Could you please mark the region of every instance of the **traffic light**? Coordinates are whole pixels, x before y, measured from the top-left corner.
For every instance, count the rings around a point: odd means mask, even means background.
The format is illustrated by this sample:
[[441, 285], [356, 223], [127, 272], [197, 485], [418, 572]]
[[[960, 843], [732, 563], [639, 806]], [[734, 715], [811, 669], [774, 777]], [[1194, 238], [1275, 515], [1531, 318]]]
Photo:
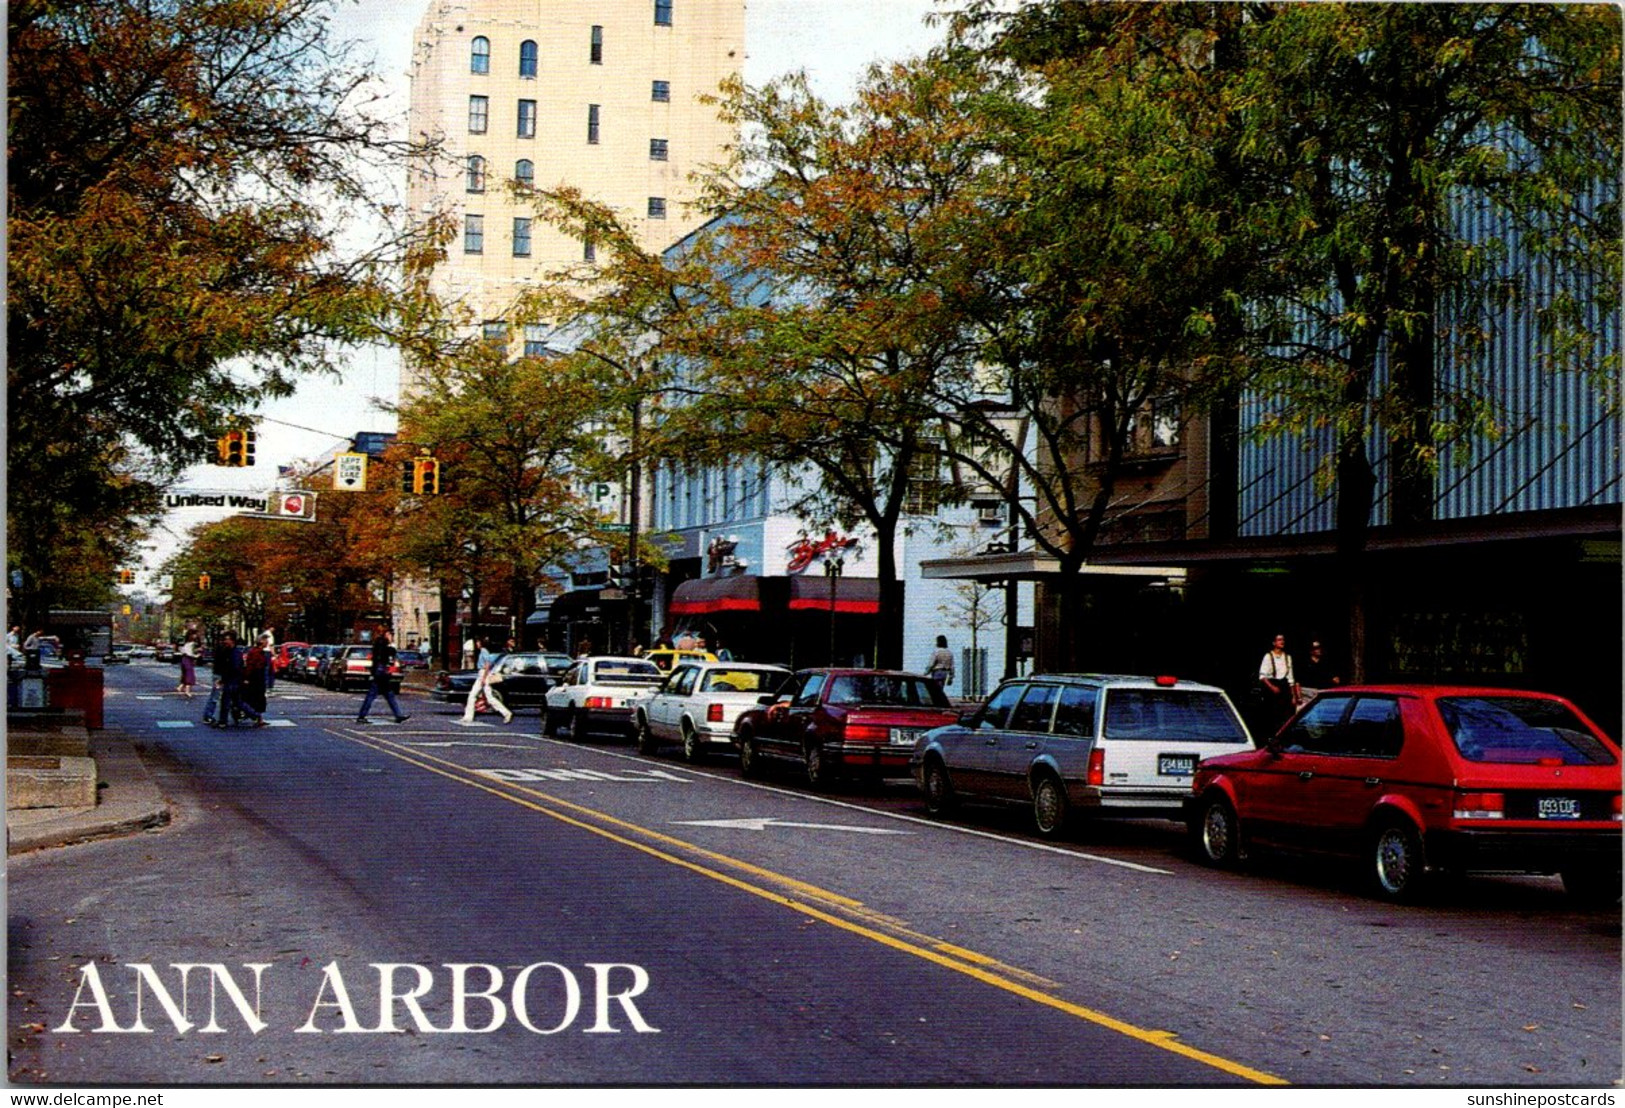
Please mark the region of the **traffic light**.
[[198, 583], [198, 587], [200, 591], [208, 591], [210, 587], [210, 577], [208, 573], [199, 574]]
[[226, 432], [217, 439], [217, 464], [229, 467], [255, 466], [255, 455], [257, 435], [253, 429], [235, 429]]
[[421, 456], [406, 462], [403, 471], [403, 492], [421, 495], [437, 495], [440, 491], [439, 461], [435, 458], [430, 456]]
[[119, 584], [133, 584], [135, 580], [135, 572], [131, 569], [121, 569], [117, 571], [116, 577]]
[[253, 429], [247, 429], [242, 432], [243, 437], [242, 460], [241, 464], [245, 466], [252, 466], [256, 464], [255, 454], [257, 442], [257, 432]]

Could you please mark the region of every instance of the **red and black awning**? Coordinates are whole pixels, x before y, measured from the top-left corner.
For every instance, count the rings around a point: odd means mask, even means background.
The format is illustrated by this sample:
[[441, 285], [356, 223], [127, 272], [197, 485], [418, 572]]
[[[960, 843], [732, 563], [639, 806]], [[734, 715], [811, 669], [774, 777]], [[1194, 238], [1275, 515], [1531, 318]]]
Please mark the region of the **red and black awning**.
[[820, 611], [855, 614], [877, 614], [879, 610], [879, 581], [872, 578], [827, 577], [807, 575], [791, 577], [788, 607], [792, 610]]
[[728, 611], [761, 611], [761, 602], [758, 584], [760, 579], [755, 576], [730, 576], [689, 580], [678, 585], [668, 606], [671, 615], [705, 615]]

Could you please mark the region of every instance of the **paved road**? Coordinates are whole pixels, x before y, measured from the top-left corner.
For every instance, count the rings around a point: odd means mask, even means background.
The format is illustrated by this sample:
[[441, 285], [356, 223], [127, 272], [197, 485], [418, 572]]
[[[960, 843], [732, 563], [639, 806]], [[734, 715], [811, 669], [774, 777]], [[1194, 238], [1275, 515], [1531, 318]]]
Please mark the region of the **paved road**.
[[[1429, 906], [1396, 908], [1366, 900], [1335, 870], [1279, 863], [1245, 874], [1216, 874], [1184, 861], [1174, 825], [1147, 821], [1103, 826], [1060, 848], [1030, 840], [1018, 815], [987, 811], [952, 824], [930, 822], [902, 783], [812, 797], [790, 781], [742, 782], [727, 763], [698, 768], [638, 755], [624, 744], [543, 741], [536, 714], [463, 728], [452, 709], [416, 702], [408, 724], [354, 725], [358, 696], [280, 685], [266, 730], [223, 732], [184, 726], [201, 707], [167, 696], [170, 668], [138, 664], [109, 671], [108, 719], [141, 742], [179, 816], [166, 831], [14, 859], [10, 871], [12, 1078], [16, 1081], [626, 1084], [1225, 1085], [1601, 1085], [1620, 1077], [1620, 912], [1572, 910], [1554, 880], [1472, 880]], [[251, 997], [252, 964], [261, 964], [257, 1033], [221, 987], [214, 990], [218, 1032], [208, 1032], [209, 970], [192, 971], [182, 1034], [148, 981], [141, 986], [143, 1034], [92, 1034], [104, 1019], [131, 1027], [138, 984], [134, 963], [147, 963], [181, 1003], [176, 963], [221, 964]], [[384, 972], [397, 999], [380, 1002]]]

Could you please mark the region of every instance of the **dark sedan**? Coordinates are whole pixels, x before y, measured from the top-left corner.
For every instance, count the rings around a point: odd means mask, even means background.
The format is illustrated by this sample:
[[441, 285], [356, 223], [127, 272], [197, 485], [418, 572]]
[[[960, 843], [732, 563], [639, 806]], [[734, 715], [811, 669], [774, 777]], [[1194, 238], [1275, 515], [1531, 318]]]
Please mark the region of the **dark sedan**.
[[[499, 699], [511, 709], [543, 706], [546, 691], [557, 683], [557, 677], [549, 672], [548, 655], [540, 653], [516, 653], [500, 655], [492, 670], [502, 678], [494, 687]], [[478, 670], [468, 670], [455, 673], [440, 673], [431, 692], [432, 700], [464, 706]]]
[[846, 773], [877, 776], [906, 774], [916, 739], [927, 730], [956, 722], [958, 717], [936, 680], [903, 672], [850, 669], [817, 669], [796, 673], [774, 698], [764, 697], [762, 706], [739, 715], [732, 738], [739, 753], [741, 773], [750, 777], [759, 771], [762, 756], [799, 761], [810, 784], [817, 788]]

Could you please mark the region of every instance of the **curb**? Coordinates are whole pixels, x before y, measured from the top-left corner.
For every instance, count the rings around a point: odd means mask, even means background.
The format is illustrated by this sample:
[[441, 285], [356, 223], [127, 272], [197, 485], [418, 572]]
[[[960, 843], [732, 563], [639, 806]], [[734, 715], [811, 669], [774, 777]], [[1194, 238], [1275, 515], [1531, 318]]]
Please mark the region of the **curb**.
[[169, 824], [171, 810], [130, 741], [118, 731], [105, 730], [91, 733], [90, 747], [96, 766], [98, 804], [94, 807], [67, 809], [23, 809], [6, 812], [7, 854], [13, 855], [135, 833]]

